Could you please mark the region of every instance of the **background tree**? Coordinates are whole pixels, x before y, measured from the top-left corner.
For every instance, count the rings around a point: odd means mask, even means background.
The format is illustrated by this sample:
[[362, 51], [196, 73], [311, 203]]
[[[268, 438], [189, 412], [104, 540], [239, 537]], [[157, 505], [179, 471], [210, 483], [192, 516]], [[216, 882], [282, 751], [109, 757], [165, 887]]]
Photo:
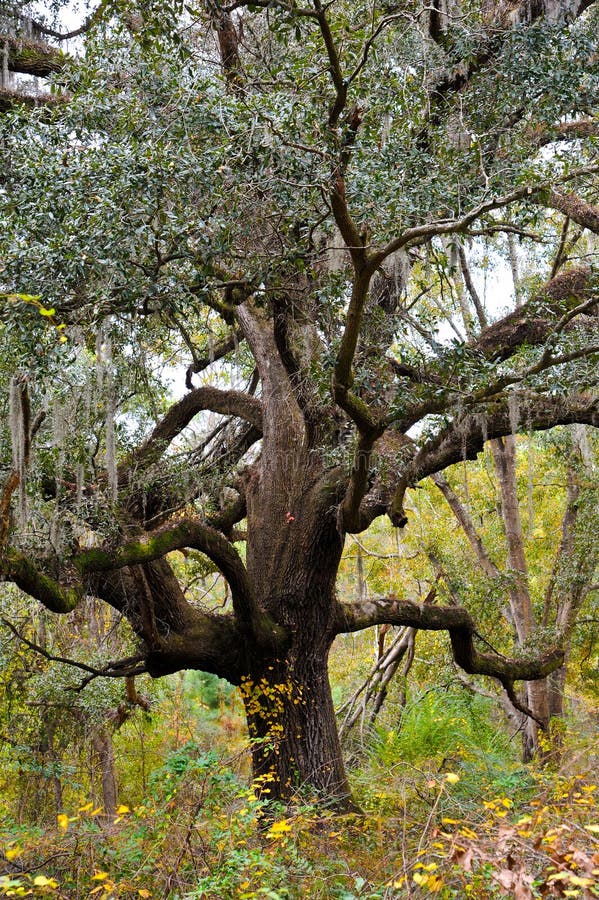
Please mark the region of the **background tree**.
[[[60, 89], [69, 102], [28, 113], [21, 106], [3, 117], [2, 239], [7, 422], [2, 509], [2, 575], [55, 613], [70, 613], [90, 594], [124, 614], [138, 637], [145, 668], [156, 677], [190, 667], [215, 673], [240, 686], [252, 740], [255, 784], [279, 799], [306, 785], [341, 805], [350, 803], [327, 675], [327, 655], [336, 635], [386, 623], [448, 632], [456, 661], [466, 672], [494, 676], [512, 693], [514, 681], [542, 679], [564, 662], [561, 623], [534, 656], [503, 656], [477, 647], [479, 628], [466, 608], [388, 598], [346, 601], [334, 592], [345, 535], [361, 532], [386, 513], [397, 528], [407, 524], [403, 498], [410, 487], [522, 427], [533, 431], [576, 422], [596, 426], [596, 278], [588, 257], [579, 260], [563, 220], [596, 233], [595, 179], [596, 11], [589, 3], [451, 8], [314, 2], [306, 8], [287, 3], [210, 5], [189, 22], [176, 6], [102, 7], [89, 19], [84, 55], [61, 72]], [[548, 282], [542, 275], [521, 286], [519, 307], [493, 321], [464, 264], [465, 292], [447, 293], [447, 273], [462, 264], [468, 240], [479, 252], [493, 240], [516, 260], [513, 236], [523, 243], [547, 242], [560, 258]], [[206, 555], [227, 581], [229, 605], [215, 610], [184, 595], [176, 551]], [[180, 399], [169, 398], [168, 375], [186, 359], [188, 392]], [[110, 673], [130, 673], [127, 659]], [[453, 308], [470, 324], [461, 331]]]

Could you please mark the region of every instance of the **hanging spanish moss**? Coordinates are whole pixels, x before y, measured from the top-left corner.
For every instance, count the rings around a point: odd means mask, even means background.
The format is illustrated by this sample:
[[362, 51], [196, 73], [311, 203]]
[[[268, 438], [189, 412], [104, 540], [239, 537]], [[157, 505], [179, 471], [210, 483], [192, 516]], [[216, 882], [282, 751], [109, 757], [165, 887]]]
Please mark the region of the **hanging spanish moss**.
[[114, 378], [112, 362], [112, 346], [111, 337], [107, 333], [104, 345], [105, 389], [105, 398], [106, 418], [105, 422], [106, 464], [108, 488], [109, 497], [116, 501], [118, 486], [116, 455], [115, 415], [116, 409], [116, 403], [114, 389]]
[[527, 488], [528, 510], [528, 533], [530, 538], [534, 529], [534, 444], [531, 436], [529, 436], [528, 447], [528, 471]]
[[115, 423], [116, 401], [114, 391], [114, 379], [111, 336], [108, 330], [108, 322], [104, 322], [98, 330], [95, 343], [96, 361], [96, 388], [98, 397], [103, 401], [105, 416], [105, 461], [108, 495], [112, 500], [116, 500], [118, 483], [116, 461], [116, 444]]
[[484, 411], [477, 413], [476, 418], [478, 425], [480, 429], [483, 442], [483, 444], [486, 444], [488, 440], [488, 418], [486, 410], [482, 410]]
[[66, 449], [68, 438], [68, 419], [66, 405], [62, 403], [59, 397], [55, 397], [52, 403], [52, 446], [55, 453], [55, 500], [53, 514], [50, 523], [49, 542], [58, 555], [62, 545], [64, 513], [63, 505], [65, 481], [64, 476]]
[[96, 334], [95, 347], [96, 369], [96, 385], [99, 396], [101, 394], [103, 386], [104, 362], [102, 350], [103, 340], [103, 326], [100, 326]]
[[522, 305], [521, 286], [517, 249], [515, 239], [513, 234], [508, 232], [507, 239], [510, 263], [510, 268], [511, 268], [515, 300], [518, 307]]
[[11, 440], [13, 467], [19, 479], [18, 488], [18, 511], [19, 527], [24, 528], [27, 518], [26, 468], [29, 451], [29, 407], [26, 376], [18, 374], [11, 379], [9, 391], [9, 427]]
[[577, 447], [587, 472], [592, 472], [595, 468], [595, 455], [588, 439], [588, 428], [583, 424], [577, 424], [573, 426], [573, 437], [575, 446]]
[[411, 265], [408, 253], [403, 249], [401, 249], [393, 254], [391, 258], [393, 276], [395, 283], [395, 290], [398, 299], [405, 290], [409, 280], [411, 269]]
[[78, 513], [81, 508], [85, 487], [85, 468], [83, 463], [79, 462], [76, 468], [76, 509]]
[[508, 397], [508, 411], [511, 433], [513, 435], [517, 434], [520, 417], [520, 407], [518, 395], [512, 392]]
[[5, 39], [2, 50], [2, 62], [0, 80], [0, 87], [7, 90], [10, 86], [10, 74], [8, 62], [9, 62], [9, 47], [7, 39], [6, 41]]

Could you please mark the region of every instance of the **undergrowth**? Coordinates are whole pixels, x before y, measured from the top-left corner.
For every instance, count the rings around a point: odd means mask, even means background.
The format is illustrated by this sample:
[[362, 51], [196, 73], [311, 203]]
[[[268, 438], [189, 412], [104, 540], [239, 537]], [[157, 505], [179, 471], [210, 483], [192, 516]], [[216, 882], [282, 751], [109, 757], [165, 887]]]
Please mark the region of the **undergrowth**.
[[228, 900], [321, 898], [325, 900], [455, 898], [531, 900], [548, 897], [598, 898], [599, 830], [593, 756], [580, 728], [553, 766], [524, 767], [519, 763], [517, 742], [494, 726], [485, 703], [435, 691], [416, 697], [393, 729], [382, 727], [367, 739], [363, 761], [351, 776], [364, 814], [340, 817], [303, 796], [291, 808], [271, 808], [255, 798], [245, 778], [245, 761], [189, 740], [177, 748], [152, 772], [144, 802], [119, 808], [115, 822], [105, 822], [101, 811], [83, 796], [79, 805], [60, 814], [53, 828], [17, 825], [4, 808], [0, 822], [1, 865], [0, 896], [54, 897], [61, 900], [155, 898], [178, 900]]

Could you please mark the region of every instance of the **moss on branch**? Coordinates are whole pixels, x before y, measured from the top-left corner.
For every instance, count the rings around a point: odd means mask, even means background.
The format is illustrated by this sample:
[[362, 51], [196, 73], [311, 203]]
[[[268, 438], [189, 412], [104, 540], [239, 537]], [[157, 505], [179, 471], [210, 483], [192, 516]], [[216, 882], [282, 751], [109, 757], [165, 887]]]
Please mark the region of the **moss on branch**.
[[336, 617], [337, 633], [358, 631], [379, 624], [388, 624], [412, 627], [423, 630], [448, 631], [455, 661], [466, 673], [484, 675], [496, 678], [503, 684], [511, 684], [517, 680], [531, 681], [543, 678], [563, 665], [564, 653], [560, 647], [554, 647], [534, 658], [511, 658], [495, 653], [480, 653], [475, 645], [475, 638], [478, 634], [473, 618], [465, 608], [434, 606], [399, 600], [394, 597], [363, 602], [339, 604]]
[[14, 583], [22, 590], [39, 601], [49, 610], [56, 613], [67, 613], [76, 608], [83, 596], [82, 590], [63, 586], [59, 582], [40, 572], [28, 558], [14, 549], [9, 549], [0, 562], [0, 570], [6, 579]]

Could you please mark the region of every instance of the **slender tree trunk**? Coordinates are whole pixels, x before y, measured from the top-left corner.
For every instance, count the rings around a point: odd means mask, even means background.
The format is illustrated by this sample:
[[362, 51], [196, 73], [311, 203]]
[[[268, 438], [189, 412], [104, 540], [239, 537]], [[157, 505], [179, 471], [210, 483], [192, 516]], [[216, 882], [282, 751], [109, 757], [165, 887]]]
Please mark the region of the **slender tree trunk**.
[[102, 728], [93, 734], [92, 742], [100, 764], [102, 791], [104, 811], [107, 820], [112, 820], [116, 814], [118, 799], [118, 794], [115, 765], [114, 749], [111, 732], [106, 728]]
[[[531, 638], [537, 627], [528, 585], [528, 574], [524, 548], [524, 540], [518, 501], [516, 475], [516, 443], [514, 435], [497, 440], [491, 444], [501, 491], [502, 513], [508, 549], [508, 567], [512, 576], [512, 585], [510, 589], [510, 605], [519, 643], [523, 645]], [[523, 761], [531, 761], [539, 752], [539, 729], [548, 730], [550, 717], [547, 678], [526, 683], [526, 703], [536, 720], [528, 717], [523, 730]]]

